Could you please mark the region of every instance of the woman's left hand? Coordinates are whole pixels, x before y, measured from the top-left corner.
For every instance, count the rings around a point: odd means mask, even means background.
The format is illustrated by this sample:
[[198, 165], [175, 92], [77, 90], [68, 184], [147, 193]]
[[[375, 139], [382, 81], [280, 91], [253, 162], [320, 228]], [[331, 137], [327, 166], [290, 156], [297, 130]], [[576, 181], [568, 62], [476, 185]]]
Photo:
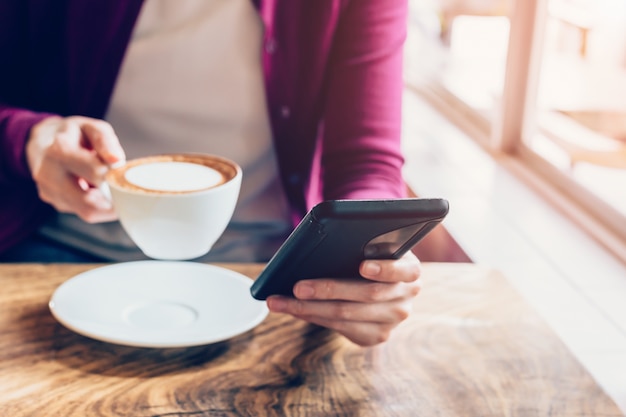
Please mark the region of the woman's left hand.
[[312, 279], [299, 281], [294, 288], [294, 297], [274, 296], [268, 297], [268, 306], [271, 312], [286, 313], [314, 324], [333, 329], [355, 343], [364, 346], [375, 345], [388, 339], [393, 328], [407, 318], [410, 313], [414, 297], [421, 291], [418, 281], [421, 271], [420, 260], [410, 251], [398, 260], [366, 260], [360, 266], [360, 272], [363, 278], [347, 279]]

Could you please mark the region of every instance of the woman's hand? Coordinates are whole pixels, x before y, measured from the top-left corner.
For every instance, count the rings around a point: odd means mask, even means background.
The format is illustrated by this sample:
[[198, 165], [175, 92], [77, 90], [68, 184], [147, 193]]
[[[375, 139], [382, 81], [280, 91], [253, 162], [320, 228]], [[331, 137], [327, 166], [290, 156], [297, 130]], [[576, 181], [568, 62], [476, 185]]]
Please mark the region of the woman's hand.
[[373, 345], [387, 341], [392, 329], [409, 316], [414, 297], [419, 293], [420, 287], [418, 281], [421, 271], [420, 262], [414, 254], [410, 251], [398, 260], [367, 260], [360, 265], [360, 273], [365, 279], [315, 279], [299, 281], [294, 288], [295, 298], [279, 296], [268, 297], [268, 307], [273, 312], [287, 313], [312, 323], [335, 330], [353, 342], [363, 346]]
[[111, 221], [117, 219], [110, 201], [99, 188], [110, 166], [125, 160], [125, 154], [111, 125], [102, 120], [76, 116], [66, 118], [56, 117], [46, 118], [32, 128], [26, 147], [27, 161], [33, 178], [37, 186], [40, 198], [51, 205], [60, 212], [73, 213], [89, 223]]

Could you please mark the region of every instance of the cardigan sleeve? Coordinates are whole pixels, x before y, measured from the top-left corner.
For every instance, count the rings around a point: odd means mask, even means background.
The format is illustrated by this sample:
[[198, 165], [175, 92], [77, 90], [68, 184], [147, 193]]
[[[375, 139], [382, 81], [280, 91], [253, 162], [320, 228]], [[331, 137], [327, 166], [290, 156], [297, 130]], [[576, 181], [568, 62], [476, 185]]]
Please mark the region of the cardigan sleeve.
[[352, 0], [347, 6], [341, 17], [330, 58], [329, 74], [323, 124], [322, 169], [324, 189], [324, 198], [392, 198], [405, 196], [406, 189], [402, 176], [403, 157], [401, 151], [401, 122], [403, 79], [403, 52], [407, 23], [407, 0]]
[[41, 113], [0, 104], [0, 184], [5, 185], [10, 185], [16, 182], [27, 181], [31, 180], [31, 175], [26, 160], [25, 147], [31, 128], [40, 121], [52, 115], [48, 113]]
[[30, 235], [52, 211], [51, 207], [43, 202], [38, 198], [37, 191], [26, 162], [25, 151], [25, 146], [30, 130], [36, 123], [51, 115], [46, 113], [40, 113], [8, 106], [0, 104], [0, 253]]

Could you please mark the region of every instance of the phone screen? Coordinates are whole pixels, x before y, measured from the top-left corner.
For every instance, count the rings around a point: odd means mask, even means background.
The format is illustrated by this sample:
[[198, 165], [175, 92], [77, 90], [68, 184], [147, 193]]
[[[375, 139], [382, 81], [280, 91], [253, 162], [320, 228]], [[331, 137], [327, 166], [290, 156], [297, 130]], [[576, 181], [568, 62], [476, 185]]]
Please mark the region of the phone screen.
[[367, 258], [376, 259], [395, 258], [397, 254], [413, 237], [417, 235], [419, 231], [423, 229], [426, 225], [422, 223], [417, 223], [394, 230], [375, 237], [366, 244], [364, 250], [364, 256]]

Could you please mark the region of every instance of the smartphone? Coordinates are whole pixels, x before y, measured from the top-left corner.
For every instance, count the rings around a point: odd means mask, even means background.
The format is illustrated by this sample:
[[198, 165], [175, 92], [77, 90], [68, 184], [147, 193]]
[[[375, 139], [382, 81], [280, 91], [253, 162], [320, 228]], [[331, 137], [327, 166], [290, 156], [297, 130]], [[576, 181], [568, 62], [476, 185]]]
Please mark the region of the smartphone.
[[449, 202], [443, 199], [404, 198], [402, 199], [370, 200], [332, 200], [321, 202], [310, 210], [270, 260], [250, 289], [252, 296], [261, 301], [274, 294], [293, 295], [292, 288], [298, 280], [324, 277], [343, 278], [360, 276], [358, 269], [361, 262], [365, 259], [397, 259], [409, 250], [442, 221], [449, 211]]

